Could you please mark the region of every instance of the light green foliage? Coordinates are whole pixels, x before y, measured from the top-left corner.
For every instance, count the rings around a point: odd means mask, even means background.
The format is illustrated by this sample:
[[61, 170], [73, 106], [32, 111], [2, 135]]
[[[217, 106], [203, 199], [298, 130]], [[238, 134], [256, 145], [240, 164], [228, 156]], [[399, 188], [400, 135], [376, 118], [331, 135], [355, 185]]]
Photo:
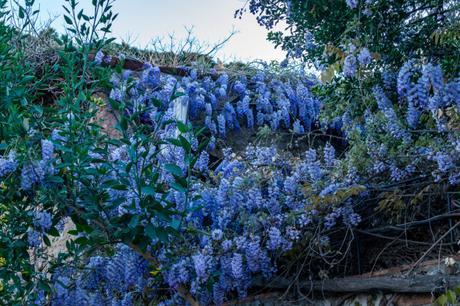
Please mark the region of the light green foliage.
[[450, 289], [446, 290], [446, 292], [441, 295], [436, 299], [435, 304], [441, 306], [459, 305], [460, 303], [460, 286], [458, 286], [453, 289]]

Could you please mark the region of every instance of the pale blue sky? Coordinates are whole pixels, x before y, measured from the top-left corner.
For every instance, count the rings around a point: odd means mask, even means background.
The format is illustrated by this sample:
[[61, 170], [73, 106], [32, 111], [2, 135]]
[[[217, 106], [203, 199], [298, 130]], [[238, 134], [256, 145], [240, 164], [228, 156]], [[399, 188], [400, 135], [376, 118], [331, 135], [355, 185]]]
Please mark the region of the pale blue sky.
[[[233, 19], [234, 11], [244, 5], [245, 0], [116, 0], [114, 10], [120, 14], [113, 27], [113, 34], [116, 38], [135, 40], [135, 44], [139, 46], [146, 46], [153, 37], [165, 37], [174, 32], [177, 38], [185, 37], [185, 27], [195, 27], [193, 32], [200, 41], [212, 43], [221, 40], [227, 36], [234, 27], [238, 32], [216, 56], [223, 60], [235, 59], [248, 60], [260, 59], [267, 60], [282, 60], [285, 52], [274, 48], [272, 44], [266, 41], [267, 31], [257, 24], [254, 16], [248, 13], [241, 19]], [[52, 25], [58, 29], [62, 28], [63, 22], [62, 14], [63, 12], [62, 5], [65, 1], [53, 0], [38, 0], [43, 16], [55, 16], [59, 18]], [[88, 7], [92, 0], [80, 0], [82, 7]]]

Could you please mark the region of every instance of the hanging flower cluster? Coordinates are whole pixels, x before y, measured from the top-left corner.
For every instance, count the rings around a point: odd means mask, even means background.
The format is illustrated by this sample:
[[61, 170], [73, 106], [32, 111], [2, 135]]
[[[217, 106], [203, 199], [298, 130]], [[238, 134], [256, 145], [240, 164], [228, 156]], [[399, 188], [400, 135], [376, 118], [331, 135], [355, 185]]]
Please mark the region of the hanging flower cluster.
[[[128, 70], [119, 75], [114, 75], [113, 80], [114, 87], [109, 96], [118, 102], [127, 99], [134, 102], [128, 111], [133, 112], [140, 109], [147, 110], [145, 114], [146, 118], [154, 118], [157, 111], [172, 110], [173, 106], [170, 99], [173, 92], [180, 92], [184, 94], [184, 103], [187, 103], [190, 119], [196, 121], [201, 120], [213, 136], [225, 138], [230, 131], [237, 131], [243, 127], [251, 129], [261, 126], [267, 125], [271, 127], [273, 131], [292, 128], [292, 124], [296, 122], [296, 131], [310, 131], [317, 122], [321, 105], [320, 101], [312, 95], [309, 88], [317, 83], [314, 78], [299, 74], [298, 79], [293, 78], [285, 80], [261, 71], [249, 78], [243, 75], [230, 79], [229, 75], [224, 73], [220, 75], [212, 74], [199, 78], [196, 69], [191, 69], [189, 75], [179, 80], [169, 75], [161, 74], [159, 68], [146, 64], [141, 76], [130, 78], [134, 74]], [[154, 104], [159, 101], [159, 105]]]
[[[353, 135], [353, 131], [357, 132], [367, 145], [367, 151], [371, 161], [366, 171], [369, 175], [378, 174], [381, 182], [388, 178], [394, 182], [400, 182], [411, 177], [431, 175], [437, 183], [445, 179], [451, 185], [458, 185], [460, 176], [459, 171], [460, 155], [458, 149], [459, 138], [458, 129], [458, 114], [460, 110], [460, 83], [458, 79], [446, 81], [440, 66], [429, 63], [421, 66], [416, 61], [412, 60], [405, 63], [400, 69], [398, 74], [391, 77], [391, 73], [383, 73], [383, 87], [377, 85], [373, 87], [372, 93], [377, 105], [376, 111], [366, 110], [364, 114], [364, 123], [360, 119], [350, 120], [350, 114], [346, 111], [340, 120], [347, 137]], [[429, 135], [429, 140], [424, 140], [425, 135]], [[396, 104], [392, 99], [397, 100]]]

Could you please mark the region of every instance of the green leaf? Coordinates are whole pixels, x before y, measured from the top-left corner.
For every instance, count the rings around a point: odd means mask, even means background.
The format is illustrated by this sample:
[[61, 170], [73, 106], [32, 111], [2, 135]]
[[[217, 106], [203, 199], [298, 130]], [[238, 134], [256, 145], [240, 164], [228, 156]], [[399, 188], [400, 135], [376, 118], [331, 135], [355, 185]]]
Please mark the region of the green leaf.
[[128, 190], [127, 186], [123, 184], [114, 184], [116, 185], [112, 185], [111, 188], [117, 190]]
[[168, 233], [165, 229], [161, 228], [158, 228], [156, 229], [157, 235], [160, 241], [165, 242], [167, 242], [169, 237]]
[[185, 96], [185, 93], [181, 92], [179, 92], [175, 91], [173, 95], [172, 94], [170, 100], [172, 101], [182, 96]]
[[21, 6], [19, 6], [19, 10], [18, 15], [20, 19], [23, 19], [25, 17], [24, 8]]
[[198, 206], [194, 206], [188, 209], [189, 212], [195, 212], [200, 210], [205, 206], [201, 205], [196, 205]]
[[454, 291], [452, 290], [447, 290], [446, 295], [448, 300], [450, 304], [456, 304], [456, 295]]
[[179, 176], [183, 176], [183, 172], [181, 168], [178, 166], [174, 164], [168, 163], [170, 164], [165, 164], [164, 169], [173, 174]]
[[158, 108], [162, 106], [162, 101], [158, 99], [153, 98], [151, 101], [153, 105], [154, 106]]
[[129, 162], [126, 166], [125, 168], [125, 172], [128, 173], [130, 172], [132, 167], [134, 164], [133, 162]]
[[175, 182], [173, 182], [172, 184], [171, 182], [171, 187], [176, 190], [180, 192], [185, 193], [187, 192], [187, 189], [186, 189], [182, 186], [179, 184]]
[[70, 25], [72, 25], [72, 21], [71, 18], [66, 15], [64, 15], [65, 22]]
[[207, 127], [203, 127], [199, 129], [195, 132], [195, 136], [199, 136], [200, 135], [205, 131], [207, 130]]
[[133, 215], [128, 225], [131, 228], [135, 228], [139, 223], [140, 216], [138, 215]]
[[51, 292], [51, 288], [45, 281], [41, 281], [41, 279], [38, 283], [38, 288], [39, 288], [45, 291], [46, 292]]
[[443, 306], [447, 304], [447, 296], [444, 294], [443, 294], [437, 298], [436, 303], [439, 305]]
[[185, 152], [190, 152], [191, 150], [191, 145], [187, 139], [181, 135], [180, 134], [179, 139], [181, 144], [181, 148], [182, 147], [187, 151]]
[[157, 235], [155, 229], [155, 227], [151, 224], [149, 223], [145, 228], [145, 233], [149, 238], [153, 240], [153, 239], [157, 239]]
[[63, 178], [62, 178], [58, 176], [49, 176], [51, 177], [47, 177], [46, 180], [48, 182], [59, 184], [62, 184], [64, 182]]
[[154, 196], [156, 195], [156, 192], [154, 188], [150, 186], [145, 186], [141, 188], [142, 193], [147, 195]]
[[179, 230], [181, 224], [181, 220], [177, 219], [173, 219], [170, 224], [171, 227], [176, 230]]
[[89, 244], [89, 240], [85, 237], [81, 236], [83, 237], [80, 237], [74, 240], [75, 242], [76, 243], [82, 246], [87, 245]]
[[180, 184], [180, 185], [186, 189], [187, 189], [188, 185], [188, 183], [186, 179], [182, 177], [175, 175], [173, 175], [175, 179], [176, 182]]
[[458, 295], [460, 295], [460, 286], [456, 286], [454, 289], [455, 293]]
[[126, 131], [128, 127], [128, 122], [126, 117], [125, 116], [121, 116], [119, 123], [119, 125], [122, 131]]
[[59, 231], [54, 227], [52, 227], [48, 232], [48, 234], [55, 237], [59, 237], [60, 235]]
[[181, 147], [182, 145], [179, 139], [173, 138], [170, 138], [166, 139], [167, 142], [178, 147]]
[[49, 239], [45, 234], [43, 237], [43, 239], [45, 244], [49, 247], [51, 246], [51, 243]]
[[182, 122], [180, 121], [178, 121], [176, 122], [178, 130], [182, 133], [187, 133], [189, 130], [188, 126]]

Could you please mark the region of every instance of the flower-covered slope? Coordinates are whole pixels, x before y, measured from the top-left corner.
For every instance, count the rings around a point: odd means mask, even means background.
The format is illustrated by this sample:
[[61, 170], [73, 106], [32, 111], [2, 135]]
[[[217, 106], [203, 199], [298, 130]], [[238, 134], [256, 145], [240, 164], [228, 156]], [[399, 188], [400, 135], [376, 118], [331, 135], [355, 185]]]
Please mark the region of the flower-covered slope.
[[[181, 221], [183, 237], [171, 239], [166, 248], [157, 239], [149, 242], [151, 255], [158, 259], [158, 266], [153, 266], [127, 247], [119, 245], [114, 256], [98, 256], [90, 258], [83, 274], [64, 269], [55, 275], [57, 290], [53, 298], [54, 305], [69, 305], [87, 303], [97, 305], [131, 305], [136, 301], [165, 298], [164, 305], [181, 304], [180, 297], [173, 293], [182, 285], [203, 304], [221, 304], [227, 299], [245, 296], [256, 278], [269, 279], [281, 273], [293, 273], [284, 259], [297, 249], [308, 248], [304, 258], [331, 261], [347, 249], [335, 241], [337, 230], [348, 232], [368, 218], [372, 198], [387, 186], [397, 186], [402, 189], [411, 187], [404, 184], [408, 180], [423, 181], [456, 187], [459, 179], [460, 141], [449, 110], [459, 112], [459, 80], [445, 82], [439, 67], [429, 64], [422, 67], [412, 61], [401, 67], [396, 83], [374, 87], [375, 107], [367, 110], [362, 119], [347, 112], [330, 123], [320, 121], [321, 103], [310, 90], [317, 82], [312, 78], [298, 73], [293, 77], [279, 77], [275, 74], [261, 71], [252, 76], [219, 74], [214, 71], [204, 75], [191, 68], [187, 77], [179, 78], [161, 73], [160, 69], [147, 64], [141, 73], [126, 71], [113, 75], [110, 97], [115, 102], [126, 102], [126, 113], [140, 112], [144, 122], [154, 128], [167, 125], [159, 134], [164, 140], [176, 133], [177, 125], [174, 121], [174, 101], [170, 97], [179, 91], [188, 104], [189, 120], [195, 125], [207, 126], [206, 138], [188, 135], [193, 151], [199, 152], [199, 144], [208, 141], [206, 149], [200, 152], [190, 177], [193, 182], [189, 197], [180, 192], [171, 192], [168, 199], [178, 211], [190, 211]], [[298, 142], [309, 142], [309, 137], [318, 133], [331, 141], [291, 152], [268, 145], [257, 145], [260, 129], [269, 128], [274, 135], [281, 134]], [[42, 141], [43, 159], [22, 169], [24, 188], [41, 182], [50, 169], [45, 164], [53, 149], [52, 142]], [[119, 216], [144, 213], [136, 204], [132, 207], [130, 199], [135, 199], [133, 191], [112, 190], [110, 199], [119, 205], [111, 213]], [[154, 159], [161, 164], [176, 163], [185, 174], [184, 150], [174, 147]], [[248, 145], [245, 150], [234, 152], [224, 145], [248, 129], [254, 131], [252, 140], [256, 145]], [[28, 235], [32, 247], [40, 244], [40, 233], [48, 227], [47, 214], [36, 215], [36, 230]], [[111, 153], [111, 160], [116, 164], [127, 163], [127, 148], [120, 147]], [[1, 174], [15, 170], [14, 155], [1, 160]], [[336, 151], [333, 145], [349, 141], [355, 144], [358, 138], [362, 143], [346, 151]], [[430, 127], [430, 142], [418, 130], [421, 126]], [[162, 219], [152, 215], [151, 224], [162, 227]], [[54, 142], [64, 141], [56, 130]], [[365, 61], [366, 54], [360, 54], [359, 62]], [[356, 149], [362, 161], [356, 162]], [[389, 99], [395, 95], [398, 101], [394, 103]], [[352, 238], [346, 237], [343, 241], [349, 244]], [[163, 179], [170, 180], [170, 176], [165, 172]], [[160, 290], [166, 284], [170, 290]]]

